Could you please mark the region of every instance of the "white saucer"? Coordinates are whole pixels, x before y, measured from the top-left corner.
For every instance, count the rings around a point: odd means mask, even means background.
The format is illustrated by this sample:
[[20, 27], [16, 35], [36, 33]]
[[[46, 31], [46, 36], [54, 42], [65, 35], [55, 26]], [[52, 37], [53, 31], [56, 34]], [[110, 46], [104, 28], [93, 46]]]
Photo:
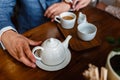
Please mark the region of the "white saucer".
[[69, 63], [71, 59], [71, 54], [68, 48], [66, 51], [66, 59], [60, 64], [53, 66], [46, 65], [42, 62], [38, 60], [36, 61], [36, 65], [40, 68], [47, 71], [56, 71], [61, 69], [67, 66]]

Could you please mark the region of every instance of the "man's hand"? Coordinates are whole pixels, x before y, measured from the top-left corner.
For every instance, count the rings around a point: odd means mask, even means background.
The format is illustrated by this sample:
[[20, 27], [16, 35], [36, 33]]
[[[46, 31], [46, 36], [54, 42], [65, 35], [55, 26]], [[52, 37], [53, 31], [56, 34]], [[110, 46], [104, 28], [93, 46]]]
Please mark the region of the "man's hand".
[[92, 0], [73, 0], [73, 10], [76, 10], [77, 11], [82, 8], [87, 6], [91, 1]]
[[7, 30], [9, 31], [4, 32], [2, 36], [1, 35], [1, 40], [7, 50], [10, 54], [12, 56], [19, 61], [30, 67], [35, 68], [36, 67], [35, 62], [36, 60], [33, 55], [30, 49], [29, 45], [31, 45], [35, 46], [40, 44], [41, 42], [42, 41], [36, 42], [31, 40], [15, 32], [11, 30]]
[[58, 15], [63, 12], [68, 11], [70, 11], [68, 10], [72, 7], [70, 5], [64, 2], [59, 2], [61, 3], [56, 3], [49, 7], [46, 11], [44, 15], [45, 16], [52, 19], [52, 21], [54, 21], [54, 17], [57, 15]]

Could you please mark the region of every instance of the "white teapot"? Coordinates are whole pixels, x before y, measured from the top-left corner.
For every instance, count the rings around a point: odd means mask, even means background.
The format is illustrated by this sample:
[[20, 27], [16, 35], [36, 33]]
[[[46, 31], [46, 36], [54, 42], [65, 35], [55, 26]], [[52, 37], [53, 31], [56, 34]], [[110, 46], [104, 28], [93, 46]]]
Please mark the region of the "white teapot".
[[[54, 38], [50, 38], [44, 41], [41, 46], [37, 46], [33, 48], [32, 52], [34, 56], [37, 60], [39, 60], [45, 64], [48, 65], [57, 65], [61, 63], [65, 60], [66, 56], [65, 55], [66, 51], [68, 48], [69, 40], [70, 40], [72, 36], [70, 34], [65, 40], [64, 42], [60, 42], [59, 40]], [[41, 52], [38, 52], [39, 51]]]

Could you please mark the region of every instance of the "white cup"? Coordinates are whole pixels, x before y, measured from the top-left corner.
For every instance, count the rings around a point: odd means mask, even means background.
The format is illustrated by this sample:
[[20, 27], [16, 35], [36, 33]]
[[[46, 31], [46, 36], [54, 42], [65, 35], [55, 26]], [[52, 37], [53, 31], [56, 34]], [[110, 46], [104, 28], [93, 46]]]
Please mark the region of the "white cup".
[[85, 22], [87, 22], [86, 15], [81, 12], [79, 12], [78, 17], [77, 23], [79, 24]]
[[97, 31], [97, 27], [94, 25], [90, 23], [86, 22], [79, 24], [77, 28], [77, 33], [79, 38], [84, 41], [92, 41], [90, 40], [94, 39], [95, 36]]
[[120, 52], [117, 52], [111, 51], [107, 58], [106, 67], [108, 70], [108, 80], [120, 80], [120, 76], [116, 73], [112, 67], [110, 62], [111, 58], [115, 56], [116, 55], [120, 55]]
[[61, 24], [61, 26], [65, 29], [70, 29], [74, 27], [76, 19], [76, 15], [74, 13], [70, 12], [65, 12], [61, 13], [59, 16], [55, 16], [55, 21], [56, 21]]

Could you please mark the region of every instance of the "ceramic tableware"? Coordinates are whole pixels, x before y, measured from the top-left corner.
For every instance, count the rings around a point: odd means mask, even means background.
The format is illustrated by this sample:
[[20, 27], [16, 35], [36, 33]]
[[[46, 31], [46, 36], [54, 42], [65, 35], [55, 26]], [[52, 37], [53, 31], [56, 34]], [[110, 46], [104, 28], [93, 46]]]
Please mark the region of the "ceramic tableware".
[[87, 22], [87, 20], [86, 15], [81, 12], [79, 12], [77, 22], [79, 24], [86, 22]]
[[55, 16], [55, 21], [56, 21], [61, 24], [61, 26], [65, 29], [72, 29], [74, 27], [76, 19], [76, 15], [74, 13], [70, 12], [65, 12], [61, 13], [59, 16]]
[[97, 27], [94, 25], [90, 23], [86, 22], [79, 24], [77, 28], [77, 33], [79, 38], [84, 41], [92, 41], [90, 40], [94, 39], [95, 36], [97, 31]]
[[65, 42], [60, 42], [58, 39], [54, 38], [50, 38], [44, 41], [41, 46], [37, 46], [33, 48], [32, 52], [34, 56], [37, 60], [42, 62], [44, 64], [49, 66], [53, 66], [61, 64], [66, 58], [66, 51], [68, 48], [69, 40], [70, 40], [72, 36], [70, 35], [63, 41]]
[[[120, 55], [120, 52], [111, 51], [108, 56], [107, 58], [106, 67], [108, 70], [108, 80], [120, 80], [120, 76], [116, 73], [112, 66], [115, 66], [110, 64], [112, 63], [110, 61], [114, 56], [119, 55]], [[119, 67], [119, 69], [120, 69], [120, 68]]]

